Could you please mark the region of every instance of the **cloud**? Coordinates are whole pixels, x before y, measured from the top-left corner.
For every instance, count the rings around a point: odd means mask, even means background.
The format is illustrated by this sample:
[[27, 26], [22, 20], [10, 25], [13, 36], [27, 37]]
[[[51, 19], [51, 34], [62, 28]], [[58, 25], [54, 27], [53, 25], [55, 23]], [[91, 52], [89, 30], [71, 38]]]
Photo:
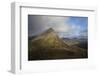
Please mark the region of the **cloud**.
[[[28, 22], [29, 20], [29, 35], [33, 35], [38, 34], [44, 31], [45, 30], [49, 29], [47, 28], [52, 28], [57, 32], [68, 32], [70, 28], [70, 26], [66, 24], [66, 22], [65, 21], [69, 18], [67, 17], [60, 17], [56, 16], [58, 17], [52, 16], [41, 16], [37, 15], [39, 16], [32, 15], [34, 16], [30, 15], [29, 18]], [[30, 31], [30, 29], [31, 29], [31, 30]]]
[[49, 21], [48, 19], [49, 24], [47, 25], [51, 25], [48, 27], [52, 27], [56, 32], [68, 32], [70, 28], [71, 27], [67, 24], [66, 23], [65, 21], [69, 18], [67, 17], [49, 17]]
[[[45, 16], [39, 15], [41, 16], [37, 15], [29, 15], [28, 18], [28, 29], [29, 31], [28, 32], [29, 36], [33, 36], [41, 33], [50, 28], [52, 28], [57, 32], [60, 37], [76, 37], [83, 36], [87, 36], [87, 31], [84, 31], [80, 22], [75, 22], [76, 20], [72, 20], [73, 18], [72, 17], [68, 17], [56, 16]], [[81, 19], [77, 17], [76, 19], [77, 19]], [[79, 25], [77, 24], [74, 23], [79, 23]], [[79, 21], [81, 20], [78, 20]]]

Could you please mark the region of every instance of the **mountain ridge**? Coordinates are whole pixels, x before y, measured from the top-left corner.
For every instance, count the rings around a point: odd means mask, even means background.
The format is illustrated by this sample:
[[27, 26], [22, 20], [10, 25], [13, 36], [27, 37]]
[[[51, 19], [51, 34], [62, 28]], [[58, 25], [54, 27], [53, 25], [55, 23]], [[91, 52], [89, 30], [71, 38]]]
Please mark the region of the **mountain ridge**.
[[[50, 28], [41, 34], [39, 35], [36, 38], [32, 40], [33, 43], [35, 42], [37, 43], [38, 40], [40, 39], [40, 42], [39, 43], [41, 43], [39, 45], [41, 44], [42, 47], [44, 47], [42, 45], [47, 44], [47, 45], [44, 46], [47, 46], [48, 45], [48, 46], [51, 46], [50, 48], [61, 48], [61, 47], [66, 47], [68, 45], [64, 43], [64, 41], [61, 40], [57, 34], [52, 28]], [[45, 48], [46, 48], [46, 47]], [[48, 47], [47, 48], [48, 48]]]
[[76, 46], [70, 46], [68, 45], [60, 38], [59, 37], [55, 31], [54, 29], [50, 28], [48, 29], [42, 33], [31, 40], [29, 44], [29, 48], [27, 49], [29, 49], [28, 54], [29, 57], [27, 58], [30, 60], [39, 60], [54, 59], [63, 59], [78, 58], [83, 58], [87, 57], [87, 52], [83, 49]]

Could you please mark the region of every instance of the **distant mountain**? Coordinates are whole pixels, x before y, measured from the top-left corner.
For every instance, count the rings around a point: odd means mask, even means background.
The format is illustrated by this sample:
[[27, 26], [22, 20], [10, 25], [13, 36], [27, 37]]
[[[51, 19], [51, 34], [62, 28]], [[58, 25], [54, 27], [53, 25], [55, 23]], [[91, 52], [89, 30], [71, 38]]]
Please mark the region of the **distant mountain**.
[[62, 59], [77, 58], [86, 58], [87, 56], [87, 51], [84, 49], [80, 48], [76, 46], [70, 46], [64, 41], [62, 40], [64, 39], [59, 38], [59, 37], [55, 31], [51, 28], [49, 28], [49, 29], [45, 31], [39, 35], [35, 37], [34, 36], [32, 40], [32, 37], [30, 41], [29, 39], [28, 47], [29, 45], [28, 51], [29, 49], [28, 54], [29, 57], [27, 58], [30, 60], [39, 60], [54, 59]]

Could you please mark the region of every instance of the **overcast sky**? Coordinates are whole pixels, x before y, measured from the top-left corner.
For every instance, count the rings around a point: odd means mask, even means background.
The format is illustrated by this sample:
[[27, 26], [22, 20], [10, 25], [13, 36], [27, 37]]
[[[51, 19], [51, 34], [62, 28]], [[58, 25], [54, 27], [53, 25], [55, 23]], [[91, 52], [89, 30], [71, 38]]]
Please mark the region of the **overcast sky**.
[[65, 37], [69, 38], [78, 37], [87, 37], [87, 33], [88, 27], [87, 29], [88, 25], [88, 17], [83, 17], [69, 16], [63, 17], [65, 16], [50, 16], [36, 15], [28, 15], [28, 36], [34, 36], [39, 34], [50, 28], [52, 28], [58, 33], [59, 37]]

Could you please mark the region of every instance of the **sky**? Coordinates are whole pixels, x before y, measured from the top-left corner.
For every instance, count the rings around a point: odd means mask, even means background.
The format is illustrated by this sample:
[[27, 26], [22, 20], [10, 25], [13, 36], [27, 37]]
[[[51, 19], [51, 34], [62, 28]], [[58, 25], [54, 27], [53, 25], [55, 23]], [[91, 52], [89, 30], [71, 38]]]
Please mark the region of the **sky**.
[[75, 37], [79, 38], [77, 37], [82, 37], [86, 38], [87, 37], [88, 25], [88, 17], [84, 17], [72, 16], [54, 16], [40, 15], [28, 15], [28, 36], [34, 36], [39, 34], [45, 31], [50, 28], [52, 28], [56, 31], [59, 36], [59, 37], [64, 38], [77, 38]]

